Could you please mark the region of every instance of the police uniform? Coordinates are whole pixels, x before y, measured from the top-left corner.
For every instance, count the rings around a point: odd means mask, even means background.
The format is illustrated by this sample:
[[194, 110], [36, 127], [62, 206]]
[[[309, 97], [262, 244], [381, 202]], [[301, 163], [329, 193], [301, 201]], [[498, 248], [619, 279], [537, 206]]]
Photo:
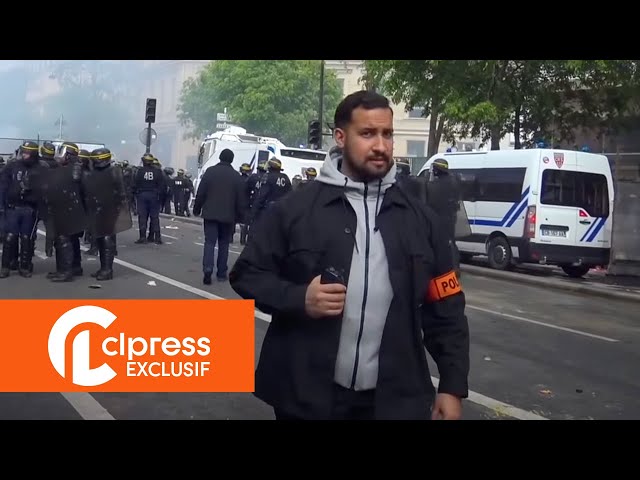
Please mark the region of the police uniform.
[[160, 195], [162, 191], [166, 187], [162, 172], [160, 168], [154, 165], [154, 157], [149, 154], [145, 154], [142, 158], [143, 166], [137, 170], [134, 183], [138, 213], [139, 239], [134, 242], [138, 244], [143, 244], [148, 242], [147, 235], [147, 221], [149, 224], [149, 239], [157, 244], [162, 244], [161, 238], [159, 218], [160, 204]]

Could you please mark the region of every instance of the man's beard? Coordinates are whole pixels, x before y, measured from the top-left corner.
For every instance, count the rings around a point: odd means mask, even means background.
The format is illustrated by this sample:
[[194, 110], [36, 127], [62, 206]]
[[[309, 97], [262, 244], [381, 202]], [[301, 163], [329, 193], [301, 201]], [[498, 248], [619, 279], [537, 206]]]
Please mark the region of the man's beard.
[[[350, 154], [349, 150], [345, 147], [343, 150], [343, 162], [348, 163], [348, 168], [354, 177], [353, 180], [368, 183], [368, 182], [381, 179], [385, 177], [393, 166], [391, 159], [385, 155], [381, 155], [377, 157], [368, 157], [363, 165], [353, 161], [353, 158]], [[384, 160], [385, 164], [384, 168], [380, 170], [376, 169], [373, 165], [369, 163], [373, 158]]]

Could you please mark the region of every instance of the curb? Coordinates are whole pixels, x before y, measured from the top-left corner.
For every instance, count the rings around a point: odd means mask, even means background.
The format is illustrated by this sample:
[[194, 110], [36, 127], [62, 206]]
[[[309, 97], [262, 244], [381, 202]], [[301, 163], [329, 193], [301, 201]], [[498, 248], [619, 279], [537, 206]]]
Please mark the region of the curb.
[[[542, 278], [520, 273], [516, 273], [507, 271], [496, 270], [489, 267], [461, 264], [460, 268], [462, 272], [472, 275], [499, 279], [546, 288], [551, 287], [575, 293], [579, 293], [640, 303], [640, 294], [615, 291], [611, 289], [605, 284], [600, 288], [579, 283], [579, 280], [574, 283], [550, 278]], [[160, 217], [167, 220], [198, 225], [202, 225], [202, 219], [199, 217], [179, 217], [163, 213], [160, 213]]]
[[615, 291], [608, 288], [606, 284], [602, 284], [604, 288], [599, 288], [589, 285], [584, 285], [577, 282], [573, 283], [547, 278], [541, 278], [519, 273], [496, 270], [488, 267], [484, 267], [462, 264], [460, 266], [461, 271], [470, 275], [481, 276], [505, 280], [547, 288], [551, 287], [576, 293], [580, 293], [640, 303], [640, 294]]
[[160, 213], [160, 218], [172, 221], [192, 224], [195, 225], [202, 225], [202, 220], [198, 217], [183, 217], [171, 215], [170, 214]]

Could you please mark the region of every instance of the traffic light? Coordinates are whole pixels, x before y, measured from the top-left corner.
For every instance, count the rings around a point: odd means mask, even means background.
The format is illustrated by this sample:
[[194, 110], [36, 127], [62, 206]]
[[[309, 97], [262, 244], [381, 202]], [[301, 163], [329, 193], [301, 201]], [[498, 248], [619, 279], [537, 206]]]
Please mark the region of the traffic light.
[[311, 120], [308, 125], [308, 145], [313, 146], [319, 147], [321, 145], [321, 141], [322, 135], [320, 121], [316, 120]]
[[154, 123], [155, 121], [156, 109], [156, 99], [152, 98], [147, 98], [146, 103], [146, 108], [145, 123]]

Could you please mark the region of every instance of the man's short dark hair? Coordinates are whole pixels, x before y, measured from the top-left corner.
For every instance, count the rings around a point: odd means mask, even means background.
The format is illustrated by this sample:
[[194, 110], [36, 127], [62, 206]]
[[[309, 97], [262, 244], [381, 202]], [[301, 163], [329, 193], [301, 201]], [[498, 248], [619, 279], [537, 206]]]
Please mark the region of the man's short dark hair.
[[339, 128], [344, 129], [352, 121], [352, 112], [357, 108], [363, 108], [367, 110], [386, 108], [391, 109], [389, 101], [386, 97], [376, 92], [367, 90], [361, 90], [346, 96], [337, 107], [335, 112], [334, 119], [335, 128]]
[[219, 158], [221, 162], [230, 163], [232, 163], [234, 158], [234, 152], [229, 149], [225, 149], [220, 153]]

